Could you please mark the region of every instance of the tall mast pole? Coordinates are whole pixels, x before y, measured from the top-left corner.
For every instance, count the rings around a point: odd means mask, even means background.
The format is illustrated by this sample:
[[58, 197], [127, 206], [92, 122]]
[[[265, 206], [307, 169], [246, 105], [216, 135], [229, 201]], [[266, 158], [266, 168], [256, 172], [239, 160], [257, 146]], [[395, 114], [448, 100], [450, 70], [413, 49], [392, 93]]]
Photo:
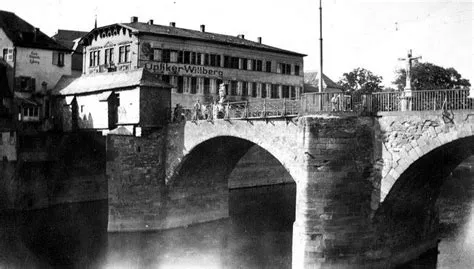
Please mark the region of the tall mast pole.
[[320, 25], [320, 39], [319, 37], [320, 43], [320, 63], [318, 76], [319, 82], [319, 92], [322, 92], [323, 90], [323, 47], [322, 28], [322, 0], [319, 1]]

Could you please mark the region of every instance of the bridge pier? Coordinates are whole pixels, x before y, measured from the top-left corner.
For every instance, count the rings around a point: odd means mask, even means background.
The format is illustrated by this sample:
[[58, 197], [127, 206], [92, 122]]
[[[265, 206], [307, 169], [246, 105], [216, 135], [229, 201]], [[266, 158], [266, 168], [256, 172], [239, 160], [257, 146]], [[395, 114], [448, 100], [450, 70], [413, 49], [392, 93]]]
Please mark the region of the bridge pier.
[[373, 187], [371, 175], [373, 151], [372, 141], [371, 122], [349, 117], [347, 118], [306, 118], [301, 122], [303, 126], [305, 164], [300, 178], [296, 179], [297, 185], [296, 218], [293, 228], [293, 269], [302, 268], [320, 268], [337, 265], [337, 268], [354, 268], [355, 264], [363, 260], [371, 239], [370, 218]]

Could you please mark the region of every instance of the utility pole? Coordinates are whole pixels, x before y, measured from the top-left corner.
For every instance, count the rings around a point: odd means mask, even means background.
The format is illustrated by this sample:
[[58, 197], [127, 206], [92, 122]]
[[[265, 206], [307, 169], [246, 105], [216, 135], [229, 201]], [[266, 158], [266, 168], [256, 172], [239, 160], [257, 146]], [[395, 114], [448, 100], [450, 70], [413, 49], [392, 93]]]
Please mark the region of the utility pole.
[[320, 25], [320, 39], [319, 37], [320, 43], [320, 63], [318, 76], [319, 82], [319, 92], [322, 92], [323, 90], [323, 47], [322, 28], [322, 0], [319, 1]]

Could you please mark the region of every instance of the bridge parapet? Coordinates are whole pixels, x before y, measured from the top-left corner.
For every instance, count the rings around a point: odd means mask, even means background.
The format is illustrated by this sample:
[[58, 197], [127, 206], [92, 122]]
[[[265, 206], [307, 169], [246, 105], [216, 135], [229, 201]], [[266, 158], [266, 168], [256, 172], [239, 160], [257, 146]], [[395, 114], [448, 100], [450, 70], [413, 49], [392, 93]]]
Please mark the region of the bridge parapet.
[[284, 99], [266, 99], [254, 101], [225, 102], [221, 104], [204, 104], [198, 108], [190, 109], [183, 108], [182, 112], [174, 111], [173, 116], [173, 122], [182, 119], [191, 121], [204, 119], [209, 120], [223, 119], [228, 120], [249, 120], [275, 118], [288, 118], [306, 115], [330, 113], [355, 113], [361, 115], [374, 115], [379, 112], [438, 111], [470, 110], [474, 109], [474, 102], [468, 89], [446, 89], [440, 90], [381, 92], [366, 94], [355, 93], [349, 94], [339, 92], [307, 93], [302, 96], [300, 100]]

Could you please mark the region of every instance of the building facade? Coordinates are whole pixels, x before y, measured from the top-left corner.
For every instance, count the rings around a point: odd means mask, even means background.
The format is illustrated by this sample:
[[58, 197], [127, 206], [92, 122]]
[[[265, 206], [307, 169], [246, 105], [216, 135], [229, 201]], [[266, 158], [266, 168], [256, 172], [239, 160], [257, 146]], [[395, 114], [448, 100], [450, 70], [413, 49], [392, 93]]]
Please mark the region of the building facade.
[[16, 161], [18, 149], [22, 147], [19, 142], [31, 140], [32, 136], [51, 127], [51, 102], [49, 92], [59, 80], [61, 75], [71, 75], [71, 55], [70, 50], [64, 47], [30, 24], [17, 16], [13, 13], [5, 11], [0, 11], [0, 49], [1, 53], [0, 72], [0, 96], [2, 100], [0, 107], [1, 117], [0, 126], [2, 141], [0, 145], [0, 158], [5, 158], [9, 161]]
[[200, 30], [193, 30], [178, 28], [174, 22], [167, 26], [157, 25], [151, 20], [146, 23], [138, 22], [138, 17], [132, 17], [130, 23], [118, 23], [94, 29], [83, 38], [84, 52], [83, 70], [84, 74], [130, 70], [138, 68], [144, 68], [156, 75], [159, 79], [172, 85], [172, 105], [179, 104], [185, 107], [190, 107], [198, 98], [202, 102], [210, 102], [217, 99], [219, 86], [223, 82], [226, 86], [227, 100], [231, 101], [267, 98], [279, 98], [298, 99], [303, 89], [303, 54], [272, 47], [262, 43], [261, 38], [256, 42], [245, 39], [244, 35], [231, 36], [205, 32], [205, 26], [201, 25]]
[[80, 39], [89, 32], [78, 31], [74, 30], [70, 30], [58, 29], [57, 33], [51, 37], [53, 39], [65, 47], [71, 50], [71, 65], [72, 75], [76, 76], [80, 76], [82, 74], [83, 60], [83, 47], [79, 43]]
[[56, 98], [57, 102], [56, 117], [62, 121], [62, 130], [66, 132], [78, 130], [99, 130], [105, 134], [119, 127], [126, 130], [127, 134], [140, 136], [144, 132], [163, 127], [168, 121], [171, 108], [171, 85], [160, 80], [155, 75], [142, 68], [120, 72], [97, 73], [83, 75], [79, 78], [63, 76], [55, 88], [55, 94], [60, 95]]

